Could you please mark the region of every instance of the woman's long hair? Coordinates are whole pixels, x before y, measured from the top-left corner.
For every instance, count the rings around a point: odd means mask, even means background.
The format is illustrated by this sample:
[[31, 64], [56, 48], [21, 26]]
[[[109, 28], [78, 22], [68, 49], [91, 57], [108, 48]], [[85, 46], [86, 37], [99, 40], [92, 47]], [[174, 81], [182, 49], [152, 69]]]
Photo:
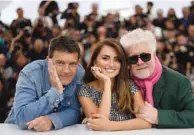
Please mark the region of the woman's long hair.
[[117, 107], [118, 105], [119, 110], [127, 112], [133, 112], [132, 105], [132, 100], [129, 85], [129, 71], [127, 61], [127, 57], [126, 53], [124, 49], [118, 41], [114, 39], [106, 39], [103, 41], [98, 43], [94, 51], [93, 52], [87, 67], [86, 70], [84, 78], [85, 83], [88, 83], [93, 81], [96, 80], [91, 71], [91, 67], [94, 66], [94, 62], [95, 62], [100, 52], [104, 46], [109, 46], [115, 49], [119, 56], [120, 56], [120, 60], [121, 66], [119, 73], [115, 78], [113, 89], [116, 90], [117, 98], [118, 98], [118, 102]]

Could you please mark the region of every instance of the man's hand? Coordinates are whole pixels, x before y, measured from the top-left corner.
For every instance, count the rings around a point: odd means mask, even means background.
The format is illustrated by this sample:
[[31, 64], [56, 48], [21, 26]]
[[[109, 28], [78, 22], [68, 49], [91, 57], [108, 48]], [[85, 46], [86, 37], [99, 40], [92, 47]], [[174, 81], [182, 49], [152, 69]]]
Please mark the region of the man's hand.
[[158, 124], [158, 110], [152, 106], [152, 105], [147, 102], [146, 101], [144, 106], [140, 108], [140, 112], [138, 116], [143, 119], [153, 124]]
[[29, 130], [32, 129], [33, 129], [39, 132], [45, 132], [51, 130], [52, 126], [52, 123], [50, 119], [46, 116], [43, 116], [39, 117], [27, 123], [27, 125]]
[[112, 129], [110, 129], [111, 125], [109, 124], [112, 122], [103, 115], [99, 114], [93, 114], [95, 115], [91, 115], [93, 116], [87, 119], [87, 125], [90, 129], [100, 131], [108, 131]]
[[59, 78], [57, 73], [56, 68], [53, 64], [52, 60], [49, 58], [47, 58], [48, 64], [48, 68], [49, 78], [52, 86], [56, 88], [59, 92], [61, 95], [63, 92], [63, 87], [61, 82]]

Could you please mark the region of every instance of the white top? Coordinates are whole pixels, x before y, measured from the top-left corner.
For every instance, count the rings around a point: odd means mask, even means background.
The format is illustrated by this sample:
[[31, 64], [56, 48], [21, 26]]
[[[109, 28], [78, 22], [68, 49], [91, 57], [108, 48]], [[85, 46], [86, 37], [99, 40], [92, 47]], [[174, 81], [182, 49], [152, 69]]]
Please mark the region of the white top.
[[11, 124], [0, 124], [0, 135], [189, 135], [194, 135], [194, 128], [190, 129], [148, 129], [123, 131], [106, 131], [108, 132], [102, 131], [93, 131], [87, 128], [86, 125], [82, 124], [83, 125], [79, 124], [67, 127], [64, 128], [59, 130], [46, 132], [38, 132], [31, 130], [22, 130], [18, 128], [18, 126]]

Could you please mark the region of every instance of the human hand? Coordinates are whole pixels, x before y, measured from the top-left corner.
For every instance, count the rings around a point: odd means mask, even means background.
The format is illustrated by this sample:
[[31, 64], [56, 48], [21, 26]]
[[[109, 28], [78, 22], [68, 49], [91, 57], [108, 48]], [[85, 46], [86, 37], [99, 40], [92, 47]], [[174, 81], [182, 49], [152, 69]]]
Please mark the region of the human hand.
[[53, 64], [52, 60], [49, 58], [47, 58], [48, 64], [48, 68], [49, 78], [52, 86], [56, 88], [59, 92], [61, 95], [63, 92], [63, 87], [61, 82], [59, 78], [57, 73], [56, 68]]
[[111, 121], [103, 115], [99, 114], [94, 114], [89, 118], [87, 120], [87, 125], [90, 129], [98, 131], [107, 131], [111, 130]]
[[104, 81], [110, 80], [110, 78], [106, 75], [104, 74], [104, 70], [99, 67], [93, 66], [92, 68], [91, 66], [91, 71], [94, 76], [98, 79]]
[[33, 129], [37, 131], [38, 132], [45, 132], [51, 130], [52, 127], [52, 123], [50, 119], [46, 116], [43, 116], [39, 117], [27, 123], [28, 128], [29, 130]]
[[140, 113], [138, 114], [138, 118], [139, 117], [153, 124], [158, 124], [158, 110], [152, 106], [152, 105], [147, 102], [146, 101], [144, 106], [140, 108]]

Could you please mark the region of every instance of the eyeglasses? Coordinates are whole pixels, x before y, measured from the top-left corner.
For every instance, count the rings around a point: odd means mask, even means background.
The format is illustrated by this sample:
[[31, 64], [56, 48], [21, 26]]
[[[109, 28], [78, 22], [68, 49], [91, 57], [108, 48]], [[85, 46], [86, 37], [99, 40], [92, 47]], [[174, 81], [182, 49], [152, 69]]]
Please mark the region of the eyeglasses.
[[151, 54], [149, 53], [141, 53], [140, 55], [136, 55], [128, 57], [128, 63], [131, 64], [136, 64], [138, 62], [138, 58], [140, 58], [143, 62], [147, 62], [150, 61], [151, 57]]

